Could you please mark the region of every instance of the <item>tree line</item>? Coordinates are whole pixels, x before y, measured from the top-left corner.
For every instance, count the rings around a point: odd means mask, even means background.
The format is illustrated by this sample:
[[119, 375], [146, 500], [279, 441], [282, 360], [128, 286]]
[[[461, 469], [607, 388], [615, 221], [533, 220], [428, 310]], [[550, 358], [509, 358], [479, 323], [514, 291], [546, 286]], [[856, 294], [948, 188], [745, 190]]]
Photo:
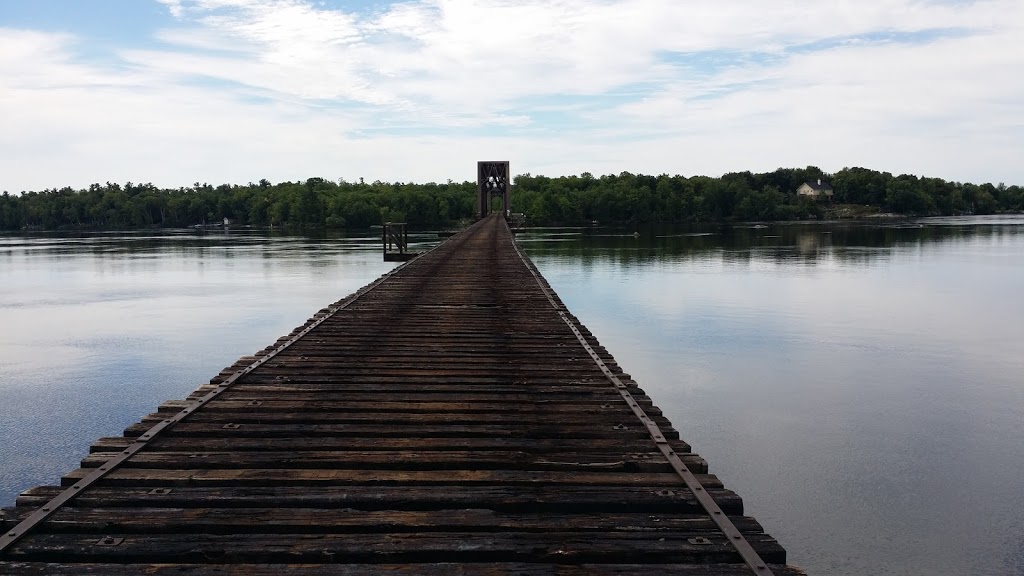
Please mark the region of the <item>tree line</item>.
[[[923, 178], [912, 175], [894, 176], [890, 173], [861, 168], [846, 168], [830, 175], [811, 165], [802, 169], [782, 168], [766, 173], [736, 172], [714, 178], [703, 176], [650, 176], [625, 173], [598, 177], [587, 174], [557, 178], [523, 175], [516, 178], [512, 202], [516, 210], [526, 213], [529, 221], [535, 223], [619, 222], [762, 221], [825, 218], [838, 205], [855, 205], [906, 216], [985, 214], [1024, 210], [1024, 189], [1018, 186], [950, 182], [937, 178]], [[815, 182], [819, 179], [831, 183], [834, 196], [826, 201], [798, 195], [795, 190], [804, 182]]]
[[386, 221], [406, 221], [414, 227], [442, 226], [471, 215], [476, 207], [476, 183], [417, 184], [331, 181], [320, 178], [310, 178], [304, 181], [272, 184], [265, 179], [245, 185], [211, 185], [197, 183], [190, 187], [163, 190], [151, 184], [94, 184], [84, 191], [67, 188], [0, 196], [0, 230], [81, 228], [114, 229], [157, 227], [188, 227], [222, 222], [225, 217], [234, 225], [270, 226], [292, 228], [314, 228], [319, 227], [364, 229]]
[[[805, 168], [783, 168], [767, 173], [735, 172], [718, 177], [623, 174], [596, 177], [590, 174], [558, 177], [519, 175], [513, 179], [512, 211], [525, 213], [530, 224], [616, 223], [791, 220], [825, 218], [836, 205], [857, 205], [908, 216], [982, 214], [1024, 210], [1024, 190], [1019, 186], [962, 183], [911, 175], [899, 175], [862, 168], [846, 168], [830, 175], [813, 166]], [[310, 178], [304, 181], [273, 184], [266, 180], [244, 185], [219, 185], [199, 184], [170, 190], [149, 184], [94, 184], [80, 191], [68, 187], [0, 196], [0, 230], [43, 229], [117, 229], [159, 227], [188, 227], [230, 220], [233, 225], [276, 226], [291, 228], [365, 228], [388, 221], [405, 221], [415, 228], [439, 227], [473, 217], [477, 203], [475, 182], [424, 183], [352, 182]], [[829, 181], [835, 194], [827, 201], [796, 195], [801, 182]]]

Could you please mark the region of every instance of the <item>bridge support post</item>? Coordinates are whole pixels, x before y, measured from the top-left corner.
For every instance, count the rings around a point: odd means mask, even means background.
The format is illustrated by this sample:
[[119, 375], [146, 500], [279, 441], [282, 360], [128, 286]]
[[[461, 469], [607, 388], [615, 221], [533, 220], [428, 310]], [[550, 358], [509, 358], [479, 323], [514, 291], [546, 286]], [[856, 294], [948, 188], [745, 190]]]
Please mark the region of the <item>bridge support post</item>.
[[384, 224], [382, 233], [383, 247], [383, 253], [384, 261], [406, 261], [417, 255], [408, 251], [408, 232], [406, 223], [396, 223], [388, 222]]

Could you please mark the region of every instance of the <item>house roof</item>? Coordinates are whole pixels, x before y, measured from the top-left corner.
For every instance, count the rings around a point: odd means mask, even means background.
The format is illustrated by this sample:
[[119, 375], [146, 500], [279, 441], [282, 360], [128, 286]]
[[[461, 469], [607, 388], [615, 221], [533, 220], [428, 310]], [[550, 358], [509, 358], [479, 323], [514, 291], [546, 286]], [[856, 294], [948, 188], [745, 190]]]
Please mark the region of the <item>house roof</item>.
[[821, 183], [805, 181], [804, 184], [816, 191], [832, 190], [832, 188], [827, 182], [821, 181]]

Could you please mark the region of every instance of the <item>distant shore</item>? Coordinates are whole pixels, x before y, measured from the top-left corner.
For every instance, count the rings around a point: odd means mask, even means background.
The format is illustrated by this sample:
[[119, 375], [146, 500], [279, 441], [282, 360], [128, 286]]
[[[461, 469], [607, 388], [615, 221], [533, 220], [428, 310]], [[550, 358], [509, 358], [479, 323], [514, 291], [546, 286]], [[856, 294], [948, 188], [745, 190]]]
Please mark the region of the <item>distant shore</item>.
[[[589, 174], [555, 177], [522, 174], [512, 179], [512, 211], [525, 214], [527, 225], [584, 225], [592, 223], [712, 223], [866, 219], [1018, 213], [1024, 209], [1024, 190], [1019, 186], [949, 182], [938, 178], [898, 175], [862, 168], [846, 168], [830, 175], [813, 166], [805, 168], [783, 168], [767, 173], [736, 172], [717, 177], [620, 173], [600, 176]], [[304, 181], [273, 184], [266, 180], [242, 185], [195, 184], [188, 188], [162, 189], [150, 184], [94, 184], [85, 189], [64, 188], [0, 196], [0, 231], [85, 230], [124, 230], [166, 228], [210, 228], [246, 226], [289, 230], [364, 230], [384, 222], [405, 222], [413, 229], [437, 229], [472, 219], [478, 211], [476, 182], [417, 183], [353, 182], [310, 178]]]

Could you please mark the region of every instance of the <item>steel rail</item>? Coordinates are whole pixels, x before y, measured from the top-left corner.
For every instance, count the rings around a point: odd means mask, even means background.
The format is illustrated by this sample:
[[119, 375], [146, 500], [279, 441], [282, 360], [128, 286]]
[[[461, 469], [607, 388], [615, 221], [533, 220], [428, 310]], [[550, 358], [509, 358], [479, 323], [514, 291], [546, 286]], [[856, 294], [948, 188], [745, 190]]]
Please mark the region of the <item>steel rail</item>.
[[[585, 338], [579, 328], [568, 316], [564, 305], [555, 300], [532, 261], [525, 256], [517, 240], [513, 236], [513, 245], [518, 255], [537, 282], [542, 291], [561, 319], [571, 330], [589, 355], [626, 402], [644, 426], [660, 451], [696, 498], [749, 568], [758, 576], [775, 576], [767, 564], [759, 555], [704, 488], [696, 477], [681, 460], [658, 426], [645, 412], [629, 391], [627, 386], [611, 371]], [[505, 221], [504, 226], [511, 236], [511, 231]]]
[[84, 490], [102, 479], [141, 450], [159, 434], [183, 420], [207, 403], [221, 395], [240, 378], [252, 372], [291, 346], [338, 312], [346, 308], [363, 296], [421, 257], [438, 249], [460, 235], [454, 235], [444, 240], [437, 245], [389, 271], [374, 281], [356, 291], [341, 304], [328, 307], [326, 313], [273, 350], [218, 383], [216, 389], [193, 401], [172, 417], [165, 419], [151, 427], [120, 453], [43, 505], [10, 530], [0, 535], [0, 556], [40, 524], [54, 514]]

